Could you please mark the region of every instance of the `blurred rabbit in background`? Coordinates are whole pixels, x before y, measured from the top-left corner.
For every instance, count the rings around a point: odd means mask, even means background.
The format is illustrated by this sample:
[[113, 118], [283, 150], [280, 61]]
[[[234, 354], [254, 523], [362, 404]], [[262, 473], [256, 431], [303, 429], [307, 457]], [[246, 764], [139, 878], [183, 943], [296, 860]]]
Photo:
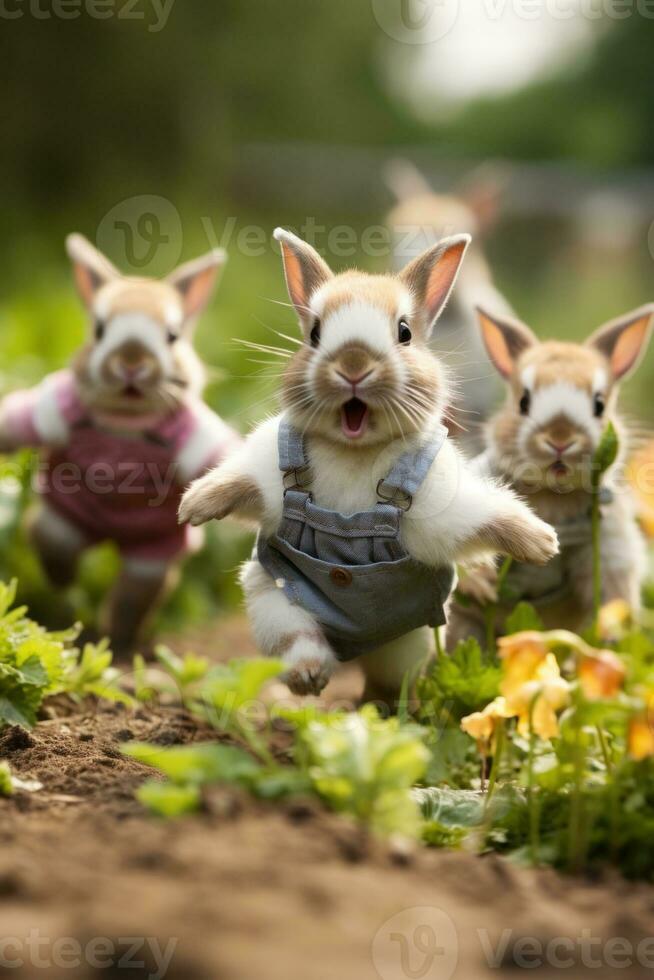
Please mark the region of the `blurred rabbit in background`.
[[449, 365], [457, 383], [452, 404], [447, 408], [450, 432], [469, 455], [475, 455], [483, 446], [482, 426], [497, 402], [500, 392], [496, 377], [479, 333], [475, 312], [476, 305], [487, 306], [502, 314], [511, 314], [511, 308], [495, 286], [483, 249], [484, 239], [496, 224], [506, 177], [499, 169], [489, 166], [480, 166], [450, 194], [437, 194], [416, 167], [406, 159], [389, 161], [384, 174], [385, 181], [398, 202], [388, 215], [387, 222], [392, 234], [394, 265], [397, 271], [453, 230], [467, 232], [473, 238], [455, 288], [432, 336], [431, 347]]
[[52, 585], [65, 588], [75, 580], [78, 560], [85, 549], [106, 539], [115, 542], [122, 557], [122, 571], [107, 601], [102, 629], [109, 634], [115, 655], [129, 654], [149, 614], [173, 582], [178, 562], [193, 544], [187, 529], [177, 526], [176, 513], [184, 485], [218, 462], [240, 439], [201, 399], [206, 372], [191, 343], [194, 321], [208, 303], [226, 257], [219, 249], [179, 267], [163, 281], [122, 275], [88, 240], [74, 233], [66, 241], [77, 287], [90, 316], [88, 339], [69, 368], [47, 376], [33, 389], [10, 393], [0, 405], [0, 450], [6, 453], [25, 446], [39, 447], [42, 457], [38, 486], [40, 503], [29, 521], [30, 536]]

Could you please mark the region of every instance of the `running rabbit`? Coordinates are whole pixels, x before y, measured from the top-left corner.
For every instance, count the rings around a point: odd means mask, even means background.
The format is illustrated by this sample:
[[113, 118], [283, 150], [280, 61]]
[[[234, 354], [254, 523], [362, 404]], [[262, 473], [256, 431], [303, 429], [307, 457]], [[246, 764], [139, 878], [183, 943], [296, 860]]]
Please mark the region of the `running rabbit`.
[[226, 256], [219, 250], [181, 266], [163, 281], [124, 276], [82, 236], [73, 233], [66, 241], [77, 287], [90, 316], [89, 336], [70, 368], [48, 376], [35, 388], [10, 394], [0, 405], [0, 448], [6, 452], [25, 446], [40, 446], [43, 456], [38, 489], [41, 503], [30, 523], [30, 535], [52, 583], [64, 587], [74, 580], [78, 559], [85, 548], [107, 538], [118, 544], [123, 560], [122, 572], [108, 602], [106, 627], [117, 655], [129, 652], [147, 615], [164, 592], [175, 566], [190, 544], [188, 533], [177, 525], [176, 513], [184, 484], [222, 459], [239, 441], [235, 433], [200, 400], [205, 372], [191, 345], [193, 322], [208, 302]]
[[[491, 360], [509, 388], [505, 404], [487, 424], [487, 450], [471, 464], [479, 473], [505, 480], [527, 500], [536, 513], [556, 528], [562, 550], [545, 568], [514, 564], [507, 577], [512, 604], [521, 598], [534, 604], [547, 625], [578, 630], [587, 625], [592, 611], [591, 461], [607, 421], [612, 421], [620, 436], [623, 457], [626, 449], [626, 434], [616, 409], [620, 381], [634, 371], [648, 344], [654, 313], [654, 305], [647, 305], [604, 325], [581, 344], [556, 341], [539, 342], [528, 327], [516, 320], [478, 310], [480, 329]], [[620, 460], [604, 477], [602, 494], [601, 549], [603, 602], [622, 597], [637, 613], [646, 563], [645, 547], [636, 521], [634, 503], [627, 487], [616, 484]], [[470, 605], [452, 604], [448, 635], [448, 647], [472, 633], [483, 637], [483, 613], [478, 598], [494, 601], [494, 571], [481, 570], [462, 581], [460, 588], [474, 597]], [[507, 610], [496, 618], [500, 630]]]
[[448, 298], [470, 239], [466, 234], [446, 239], [426, 251], [398, 276], [377, 276], [351, 271], [335, 276], [316, 251], [291, 233], [278, 229], [289, 293], [300, 320], [303, 342], [290, 362], [282, 386], [283, 413], [263, 422], [230, 459], [195, 483], [181, 500], [180, 519], [195, 524], [232, 515], [260, 523], [256, 551], [240, 575], [257, 643], [266, 654], [281, 657], [287, 665], [286, 682], [296, 693], [318, 693], [327, 683], [338, 661], [359, 657], [366, 676], [365, 698], [396, 699], [406, 669], [429, 654], [434, 628], [444, 622], [444, 609], [454, 581], [454, 561], [482, 552], [505, 553], [534, 562], [547, 562], [557, 551], [556, 534], [509, 491], [472, 474], [440, 422], [448, 396], [447, 373], [428, 347], [433, 325]]

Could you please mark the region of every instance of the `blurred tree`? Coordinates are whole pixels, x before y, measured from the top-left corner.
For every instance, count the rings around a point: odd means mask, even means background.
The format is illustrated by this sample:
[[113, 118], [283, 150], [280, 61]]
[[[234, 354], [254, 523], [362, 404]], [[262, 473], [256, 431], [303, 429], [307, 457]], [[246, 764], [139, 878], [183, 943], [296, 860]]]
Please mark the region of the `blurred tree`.
[[351, 143], [382, 142], [402, 124], [374, 71], [374, 47], [379, 30], [368, 5], [342, 0], [260, 0], [254, 4], [235, 0], [174, 2], [167, 23], [158, 32], [153, 0], [117, 1], [125, 17], [140, 13], [145, 19], [91, 18], [82, 6], [77, 19], [37, 19], [15, 0], [23, 15], [2, 24], [8, 49], [0, 62], [0, 80], [4, 99], [3, 150], [0, 161], [3, 193], [19, 208], [61, 210], [83, 200], [101, 211], [125, 194], [189, 192], [199, 196], [222, 189], [233, 148], [246, 141], [310, 140]]
[[654, 165], [654, 60], [652, 56], [654, 20], [642, 17], [634, 7], [630, 17], [600, 26], [596, 43], [587, 55], [549, 78], [506, 96], [476, 101], [465, 109], [450, 123], [437, 128], [438, 141], [445, 141], [460, 154], [484, 157], [495, 156], [517, 159], [570, 159], [597, 167]]

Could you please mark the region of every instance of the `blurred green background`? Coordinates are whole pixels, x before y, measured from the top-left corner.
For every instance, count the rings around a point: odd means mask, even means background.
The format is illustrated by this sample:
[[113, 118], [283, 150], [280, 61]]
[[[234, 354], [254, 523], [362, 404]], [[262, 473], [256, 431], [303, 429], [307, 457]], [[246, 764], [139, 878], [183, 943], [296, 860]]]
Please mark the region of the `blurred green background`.
[[[452, 191], [477, 165], [491, 161], [504, 169], [499, 215], [484, 245], [498, 285], [518, 312], [542, 335], [581, 337], [601, 322], [653, 298], [654, 180], [654, 10], [641, 0], [570, 0], [567, 4], [443, 0], [239, 0], [167, 0], [166, 6], [156, 0], [6, 0], [0, 14], [6, 49], [0, 65], [4, 112], [0, 161], [0, 202], [3, 216], [0, 357], [2, 391], [37, 382], [45, 372], [63, 366], [84, 337], [85, 319], [71, 282], [63, 247], [64, 234], [77, 229], [94, 241], [126, 272], [157, 275], [219, 243], [231, 256], [217, 295], [198, 328], [197, 347], [214, 371], [207, 400], [243, 432], [274, 405], [275, 368], [240, 348], [234, 337], [276, 343], [270, 328], [294, 333], [294, 315], [277, 301], [286, 301], [280, 259], [269, 235], [277, 223], [305, 231], [334, 265], [389, 266], [389, 248], [361, 249], [361, 235], [382, 225], [393, 200], [380, 174], [390, 157], [413, 159], [438, 191]], [[189, 562], [182, 585], [162, 614], [165, 626], [198, 620], [238, 601], [233, 570], [250, 545], [250, 537], [227, 527], [211, 530], [207, 549]], [[29, 457], [7, 461], [0, 487], [1, 575], [19, 574], [23, 596], [43, 615], [57, 609], [19, 530]], [[116, 567], [111, 548], [90, 555], [72, 599], [78, 614], [88, 618]], [[654, 351], [624, 394], [627, 408], [647, 422], [654, 418], [650, 389], [654, 379]], [[330, 252], [326, 230], [346, 226], [338, 253]]]

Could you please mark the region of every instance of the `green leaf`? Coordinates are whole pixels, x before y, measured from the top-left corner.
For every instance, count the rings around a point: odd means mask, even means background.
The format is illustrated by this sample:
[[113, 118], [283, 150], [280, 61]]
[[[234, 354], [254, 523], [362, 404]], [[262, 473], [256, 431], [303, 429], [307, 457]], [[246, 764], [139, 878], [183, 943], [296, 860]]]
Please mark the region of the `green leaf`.
[[271, 770], [261, 769], [256, 775], [252, 782], [252, 789], [258, 797], [265, 799], [277, 799], [292, 796], [306, 796], [311, 794], [312, 788], [311, 781], [306, 773], [290, 766], [278, 766]]
[[296, 759], [308, 776], [315, 791], [333, 809], [347, 813], [367, 823], [379, 833], [400, 833], [411, 837], [419, 834], [420, 820], [416, 805], [410, 794], [410, 786], [424, 774], [430, 756], [423, 740], [425, 732], [415, 725], [403, 726], [398, 718], [383, 719], [371, 704], [353, 713], [337, 712], [328, 716], [309, 713], [295, 713], [295, 720], [300, 726], [297, 732]]
[[619, 447], [619, 442], [617, 434], [612, 422], [609, 422], [605, 428], [597, 448], [593, 456], [592, 464], [595, 486], [598, 486], [602, 476], [613, 464], [617, 458]]
[[545, 627], [543, 622], [536, 610], [530, 603], [523, 601], [517, 604], [506, 620], [503, 632], [507, 635], [525, 631], [542, 631]]
[[425, 819], [448, 827], [468, 828], [478, 827], [484, 820], [485, 798], [477, 791], [439, 787], [430, 787], [414, 790], [414, 797], [418, 802]]
[[197, 811], [200, 807], [201, 800], [199, 787], [195, 785], [181, 785], [153, 780], [145, 782], [137, 791], [136, 795], [139, 801], [157, 815], [168, 818], [174, 818]]
[[489, 655], [483, 653], [477, 641], [472, 638], [460, 642], [451, 654], [437, 659], [425, 677], [418, 679], [417, 694], [420, 700], [418, 715], [424, 721], [433, 722], [447, 714], [451, 721], [458, 722], [464, 716], [474, 711], [480, 710], [498, 694], [501, 675], [501, 669]]
[[8, 797], [12, 795], [14, 791], [14, 787], [10, 768], [7, 762], [2, 761], [0, 764], [0, 796]]
[[200, 693], [204, 716], [219, 730], [229, 730], [231, 726], [240, 722], [239, 713], [244, 706], [252, 704], [259, 698], [262, 689], [267, 682], [282, 673], [285, 668], [281, 661], [265, 658], [260, 659], [234, 660], [225, 665], [218, 665], [212, 669]]
[[223, 782], [249, 782], [257, 776], [262, 767], [245, 751], [237, 747], [212, 743], [195, 743], [183, 746], [163, 747], [147, 743], [129, 743], [120, 747], [124, 754], [160, 771], [178, 785], [198, 785]]
[[183, 657], [179, 657], [165, 645], [158, 645], [155, 649], [155, 655], [157, 659], [170, 675], [174, 678], [180, 689], [182, 696], [186, 693], [188, 688], [202, 680], [206, 677], [211, 667], [211, 662], [207, 658], [199, 657], [192, 653], [186, 653]]

